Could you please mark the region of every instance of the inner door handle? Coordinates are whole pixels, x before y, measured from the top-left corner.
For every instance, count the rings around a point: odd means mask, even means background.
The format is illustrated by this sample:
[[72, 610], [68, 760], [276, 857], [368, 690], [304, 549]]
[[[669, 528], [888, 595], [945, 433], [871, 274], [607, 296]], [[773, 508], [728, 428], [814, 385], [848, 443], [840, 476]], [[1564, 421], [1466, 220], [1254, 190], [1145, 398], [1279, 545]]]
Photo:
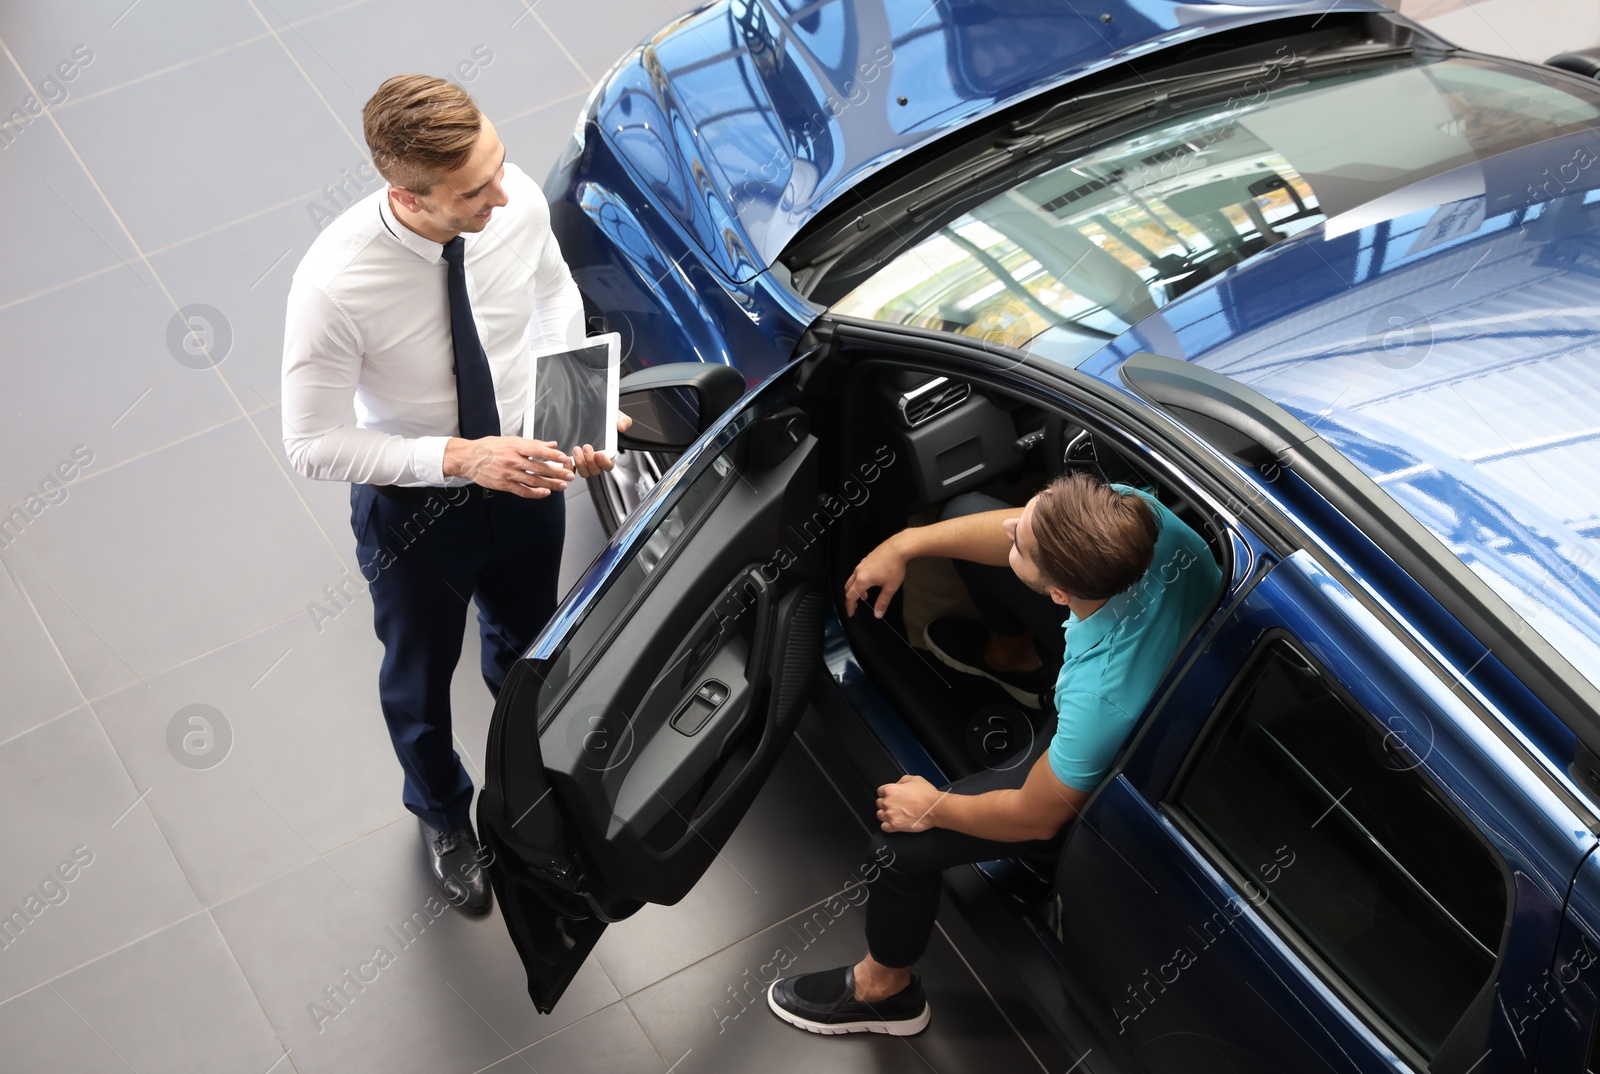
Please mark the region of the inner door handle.
[[679, 689], [685, 689], [694, 680], [715, 651], [717, 643], [721, 635], [722, 625], [720, 620], [714, 622], [686, 656], [683, 674]]

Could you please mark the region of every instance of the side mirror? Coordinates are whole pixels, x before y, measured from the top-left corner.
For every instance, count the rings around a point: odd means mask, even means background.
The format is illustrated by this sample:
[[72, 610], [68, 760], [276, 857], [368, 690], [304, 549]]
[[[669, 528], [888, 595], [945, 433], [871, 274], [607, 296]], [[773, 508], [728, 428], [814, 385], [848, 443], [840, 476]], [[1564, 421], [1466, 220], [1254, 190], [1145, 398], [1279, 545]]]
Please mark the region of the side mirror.
[[1545, 65], [1570, 71], [1589, 78], [1600, 78], [1600, 49], [1591, 48], [1562, 53], [1551, 57], [1545, 61]]
[[681, 451], [687, 448], [746, 392], [745, 378], [738, 370], [726, 365], [697, 362], [674, 362], [647, 368], [624, 376], [619, 383], [619, 410], [634, 420], [628, 432], [619, 434], [618, 447], [629, 450]]

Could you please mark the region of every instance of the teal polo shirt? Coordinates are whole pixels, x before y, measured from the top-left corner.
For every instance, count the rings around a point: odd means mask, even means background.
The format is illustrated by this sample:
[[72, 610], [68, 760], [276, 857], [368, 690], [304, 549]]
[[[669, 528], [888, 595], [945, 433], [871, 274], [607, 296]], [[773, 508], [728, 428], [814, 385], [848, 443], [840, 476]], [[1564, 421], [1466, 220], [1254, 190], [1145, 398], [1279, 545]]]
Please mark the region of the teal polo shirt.
[[1111, 598], [1084, 620], [1070, 613], [1065, 624], [1066, 655], [1056, 685], [1057, 730], [1048, 750], [1049, 764], [1059, 781], [1077, 790], [1092, 791], [1104, 777], [1182, 642], [1207, 608], [1221, 585], [1222, 575], [1203, 539], [1149, 493], [1116, 483], [1111, 488], [1143, 497], [1155, 513], [1159, 532], [1150, 566], [1138, 582]]

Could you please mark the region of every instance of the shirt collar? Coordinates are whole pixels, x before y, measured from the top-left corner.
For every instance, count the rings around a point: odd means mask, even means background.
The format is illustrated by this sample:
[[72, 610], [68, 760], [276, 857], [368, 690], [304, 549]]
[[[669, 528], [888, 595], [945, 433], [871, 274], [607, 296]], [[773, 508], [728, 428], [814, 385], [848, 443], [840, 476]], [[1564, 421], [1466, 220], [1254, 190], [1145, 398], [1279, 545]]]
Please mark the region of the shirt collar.
[[[1079, 655], [1098, 645], [1126, 620], [1140, 615], [1147, 609], [1140, 595], [1144, 588], [1144, 582], [1154, 568], [1153, 564], [1133, 585], [1112, 597], [1086, 619], [1079, 619], [1075, 613], [1070, 613], [1064, 625], [1067, 639], [1067, 653]], [[1155, 498], [1142, 490], [1119, 484], [1112, 484], [1112, 488], [1122, 492], [1140, 495], [1155, 506], [1161, 506]], [[1157, 520], [1159, 536], [1161, 521], [1158, 513]]]
[[436, 264], [442, 261], [443, 245], [423, 237], [401, 223], [393, 213], [386, 187], [380, 194], [379, 205], [379, 216], [385, 227], [395, 240], [430, 264]]
[[1064, 625], [1068, 653], [1075, 656], [1081, 655], [1104, 641], [1124, 620], [1141, 612], [1143, 608], [1138, 596], [1139, 584], [1130, 587], [1108, 599], [1106, 603], [1086, 618], [1080, 619], [1075, 612], [1070, 613]]

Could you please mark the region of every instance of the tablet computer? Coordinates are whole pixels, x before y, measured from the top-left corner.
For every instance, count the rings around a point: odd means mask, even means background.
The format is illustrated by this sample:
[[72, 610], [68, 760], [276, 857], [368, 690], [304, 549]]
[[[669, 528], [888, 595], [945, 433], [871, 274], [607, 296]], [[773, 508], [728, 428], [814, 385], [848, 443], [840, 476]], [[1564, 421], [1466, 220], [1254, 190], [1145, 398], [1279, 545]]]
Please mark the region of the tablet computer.
[[524, 421], [524, 437], [556, 441], [559, 448], [569, 453], [587, 443], [612, 458], [616, 457], [620, 359], [620, 334], [613, 332], [587, 338], [581, 346], [535, 351], [534, 403]]

